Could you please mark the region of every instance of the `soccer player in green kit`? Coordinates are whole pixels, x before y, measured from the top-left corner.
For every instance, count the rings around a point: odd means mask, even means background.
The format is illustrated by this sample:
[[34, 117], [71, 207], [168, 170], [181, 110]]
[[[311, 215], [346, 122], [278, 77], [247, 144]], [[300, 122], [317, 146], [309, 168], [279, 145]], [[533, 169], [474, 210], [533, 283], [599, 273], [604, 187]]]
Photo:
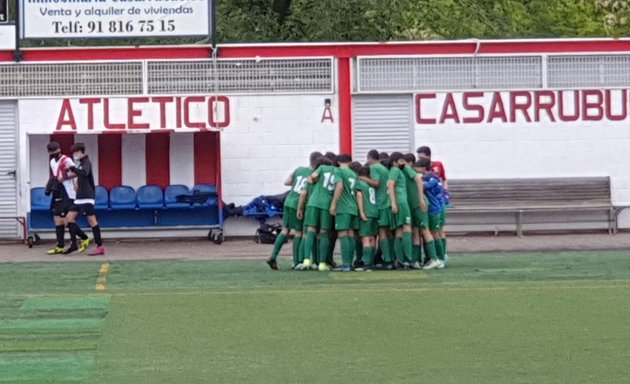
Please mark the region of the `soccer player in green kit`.
[[[413, 253], [411, 223], [411, 214], [407, 199], [406, 178], [402, 170], [406, 163], [402, 153], [395, 152], [390, 155], [391, 168], [389, 172], [389, 179], [387, 184], [389, 197], [391, 204], [391, 212], [390, 227], [395, 233], [395, 251], [398, 267], [402, 267], [406, 261], [413, 261]], [[392, 269], [391, 263], [386, 269]]]
[[[408, 200], [411, 212], [412, 222], [414, 262], [411, 268], [418, 269], [421, 265], [421, 248], [422, 250], [421, 239], [425, 242], [427, 257], [433, 260], [437, 259], [436, 249], [433, 237], [429, 229], [429, 216], [428, 214], [429, 202], [424, 193], [424, 182], [422, 179], [422, 174], [417, 171], [414, 167], [416, 160], [415, 156], [410, 153], [404, 156], [407, 165], [403, 170], [407, 179], [407, 190]], [[418, 265], [414, 264], [417, 260]]]
[[284, 202], [283, 217], [283, 227], [281, 232], [277, 237], [270, 257], [267, 262], [271, 269], [278, 271], [277, 258], [283, 245], [287, 242], [290, 230], [295, 230], [295, 235], [293, 241], [293, 268], [299, 263], [300, 255], [299, 256], [303, 232], [303, 221], [299, 219], [297, 214], [300, 195], [306, 187], [308, 177], [312, 174], [315, 165], [318, 159], [324, 156], [318, 152], [313, 152], [310, 156], [310, 167], [299, 167], [286, 179], [284, 184], [292, 187]]
[[370, 186], [376, 189], [376, 198], [378, 211], [379, 245], [385, 262], [389, 265], [394, 261], [391, 254], [390, 239], [390, 227], [391, 203], [388, 194], [388, 188], [389, 170], [381, 162], [378, 150], [370, 150], [367, 155], [370, 172], [370, 177], [361, 176], [359, 179], [365, 182]]
[[349, 167], [352, 160], [351, 155], [343, 154], [337, 157], [337, 163], [339, 164], [334, 195], [330, 207], [330, 214], [335, 217], [335, 226], [341, 246], [342, 254], [342, 266], [334, 270], [338, 271], [347, 272], [352, 271], [352, 266], [355, 250], [354, 230], [358, 228], [358, 208], [355, 196], [355, 188], [357, 180], [357, 174]]
[[[356, 198], [359, 210], [359, 235], [361, 239], [363, 248], [363, 256], [364, 266], [354, 269], [357, 271], [368, 271], [373, 268], [375, 252], [376, 252], [376, 237], [378, 233], [378, 218], [379, 214], [377, 204], [377, 196], [376, 189], [372, 187], [362, 180], [358, 180], [356, 187]], [[370, 167], [361, 167], [357, 173], [359, 177], [370, 177]]]
[[335, 189], [338, 170], [329, 159], [324, 157], [319, 159], [316, 169], [308, 179], [308, 183], [312, 184], [304, 219], [304, 224], [307, 228], [307, 233], [304, 240], [305, 244], [304, 248], [306, 253], [304, 256], [303, 269], [309, 269], [312, 264], [310, 251], [315, 244], [318, 227], [320, 236], [319, 247], [319, 253], [320, 257], [319, 270], [324, 271], [330, 270], [326, 262], [326, 257], [329, 253], [330, 243], [329, 231], [333, 230], [332, 225], [332, 218], [329, 211]]

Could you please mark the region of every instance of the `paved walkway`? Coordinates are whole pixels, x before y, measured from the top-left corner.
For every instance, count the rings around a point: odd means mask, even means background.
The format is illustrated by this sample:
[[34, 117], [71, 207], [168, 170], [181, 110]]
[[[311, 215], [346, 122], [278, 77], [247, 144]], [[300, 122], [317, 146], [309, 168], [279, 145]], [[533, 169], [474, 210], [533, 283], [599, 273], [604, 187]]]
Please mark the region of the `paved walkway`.
[[[31, 249], [21, 244], [10, 243], [0, 244], [0, 262], [22, 262], [92, 260], [148, 260], [171, 259], [263, 259], [269, 255], [272, 246], [255, 244], [252, 240], [240, 240], [228, 241], [219, 246], [205, 240], [181, 241], [166, 240], [145, 242], [136, 240], [114, 241], [106, 244], [108, 253], [107, 257], [91, 257], [83, 255], [69, 256], [48, 256], [44, 252], [53, 245], [49, 243], [35, 246]], [[484, 236], [450, 237], [448, 244], [449, 254], [466, 253], [540, 251], [581, 250], [627, 250], [630, 257], [630, 233], [621, 233], [616, 235], [596, 234], [546, 235], [527, 236], [522, 238], [508, 235], [496, 237]], [[291, 246], [285, 246], [281, 255], [288, 257], [291, 251]]]

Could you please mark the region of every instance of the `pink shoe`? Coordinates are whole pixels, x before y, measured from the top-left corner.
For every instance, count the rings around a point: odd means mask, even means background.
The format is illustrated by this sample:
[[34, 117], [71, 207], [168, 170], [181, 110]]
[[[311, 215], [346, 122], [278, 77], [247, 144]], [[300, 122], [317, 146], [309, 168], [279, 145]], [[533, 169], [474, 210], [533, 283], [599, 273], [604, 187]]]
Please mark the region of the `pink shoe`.
[[89, 256], [94, 256], [105, 255], [106, 253], [104, 246], [100, 245], [101, 246], [97, 246], [93, 251], [89, 253]]

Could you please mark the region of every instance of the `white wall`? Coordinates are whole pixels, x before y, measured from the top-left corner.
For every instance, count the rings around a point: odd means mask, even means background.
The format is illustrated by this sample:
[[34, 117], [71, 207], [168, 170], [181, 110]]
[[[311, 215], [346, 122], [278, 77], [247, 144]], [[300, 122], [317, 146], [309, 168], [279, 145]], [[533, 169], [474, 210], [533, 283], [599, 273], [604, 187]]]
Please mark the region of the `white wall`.
[[[415, 145], [429, 145], [433, 152], [433, 158], [444, 162], [448, 178], [505, 178], [597, 176], [610, 176], [612, 185], [612, 201], [619, 205], [630, 205], [630, 122], [626, 120], [614, 122], [604, 118], [599, 121], [586, 121], [582, 117], [581, 121], [567, 122], [552, 122], [547, 119], [529, 123], [520, 119], [512, 123], [501, 122], [469, 124], [455, 123], [451, 119], [441, 124], [415, 125]], [[434, 100], [423, 100], [422, 115], [428, 117], [439, 117], [443, 107], [443, 93]], [[621, 228], [630, 228], [630, 209], [621, 216], [620, 224]], [[621, 107], [616, 103], [610, 107], [617, 114]], [[459, 108], [460, 117], [466, 116], [466, 112]], [[488, 97], [482, 104], [487, 111]], [[567, 111], [574, 111], [572, 104]]]
[[239, 205], [247, 203], [255, 196], [282, 193], [287, 189], [283, 184], [284, 180], [296, 167], [308, 165], [308, 159], [311, 152], [317, 150], [323, 152], [328, 150], [339, 152], [339, 140], [337, 99], [332, 97], [332, 110], [335, 122], [320, 122], [324, 111], [324, 102], [330, 95], [320, 96], [291, 96], [239, 97], [231, 98], [232, 118], [230, 126], [224, 130], [221, 136], [223, 193], [225, 202]]

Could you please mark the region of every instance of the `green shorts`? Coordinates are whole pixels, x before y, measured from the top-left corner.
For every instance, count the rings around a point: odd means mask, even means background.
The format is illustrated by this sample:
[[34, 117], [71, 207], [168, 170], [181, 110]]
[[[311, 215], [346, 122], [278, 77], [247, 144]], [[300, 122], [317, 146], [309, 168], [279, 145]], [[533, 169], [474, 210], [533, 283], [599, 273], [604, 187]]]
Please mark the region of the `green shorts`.
[[291, 229], [297, 231], [302, 231], [304, 226], [303, 221], [297, 218], [297, 210], [293, 208], [285, 206], [283, 210], [283, 219], [282, 223], [283, 227]]
[[327, 209], [326, 210], [311, 206], [306, 208], [306, 211], [304, 221], [304, 227], [316, 227], [322, 229], [328, 230], [332, 229], [332, 217]]
[[390, 209], [390, 228], [393, 230], [401, 227], [405, 225], [411, 225], [411, 213], [408, 205], [406, 204], [399, 205], [399, 210], [397, 214], [394, 214]]
[[378, 218], [368, 218], [368, 221], [364, 221], [358, 218], [359, 224], [359, 236], [363, 238], [364, 237], [375, 237], [378, 233]]
[[439, 232], [442, 228], [442, 217], [441, 213], [436, 215], [432, 215], [434, 216], [429, 215], [429, 228], [431, 232]]
[[442, 227], [444, 227], [446, 223], [446, 209], [444, 209], [441, 214], [441, 223]]
[[354, 230], [358, 228], [357, 216], [352, 215], [348, 214], [340, 214], [342, 213], [336, 215], [335, 220], [335, 230], [338, 231]]
[[388, 208], [380, 209], [378, 210], [378, 214], [379, 214], [377, 222], [378, 223], [378, 227], [384, 227], [389, 228], [390, 226], [391, 207], [386, 207]]
[[416, 228], [425, 229], [429, 228], [429, 219], [428, 212], [422, 212], [420, 207], [419, 207], [412, 209], [412, 226]]

